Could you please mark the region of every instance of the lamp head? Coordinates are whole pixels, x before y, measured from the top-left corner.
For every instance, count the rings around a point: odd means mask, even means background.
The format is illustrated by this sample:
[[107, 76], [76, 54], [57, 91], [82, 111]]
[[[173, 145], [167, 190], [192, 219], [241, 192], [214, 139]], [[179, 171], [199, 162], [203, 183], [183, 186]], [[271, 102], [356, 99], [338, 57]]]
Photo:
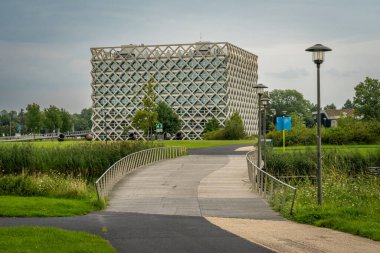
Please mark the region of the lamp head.
[[256, 88], [257, 94], [261, 96], [264, 92], [264, 89], [267, 88], [268, 88], [268, 87], [260, 83], [261, 84], [255, 84], [253, 87], [255, 90]]
[[322, 64], [324, 60], [324, 52], [331, 51], [333, 50], [321, 44], [317, 44], [313, 46], [306, 49], [306, 51], [314, 53], [313, 54], [313, 59], [314, 63], [318, 64]]
[[267, 107], [265, 106], [269, 105], [270, 101], [270, 99], [266, 97], [265, 97], [261, 99], [261, 101], [264, 107]]

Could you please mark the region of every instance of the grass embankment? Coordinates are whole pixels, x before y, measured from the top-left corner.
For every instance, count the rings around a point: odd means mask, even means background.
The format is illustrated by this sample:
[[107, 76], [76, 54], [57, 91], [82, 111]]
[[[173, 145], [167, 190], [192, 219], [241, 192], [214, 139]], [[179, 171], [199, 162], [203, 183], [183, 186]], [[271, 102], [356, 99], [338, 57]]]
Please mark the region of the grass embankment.
[[54, 173], [58, 173], [65, 175], [78, 176], [87, 180], [92, 180], [97, 178], [114, 163], [127, 155], [141, 150], [159, 146], [159, 143], [136, 141], [132, 142], [128, 141], [122, 141], [118, 142], [85, 142], [71, 142], [67, 144], [64, 142], [55, 142], [11, 143], [0, 143], [0, 174], [20, 174], [24, 173], [33, 174], [43, 173], [47, 174]]
[[4, 227], [0, 229], [0, 252], [5, 253], [15, 253], [19, 252], [38, 253], [50, 253], [73, 252], [112, 253], [116, 252], [108, 242], [95, 235], [79, 231], [69, 231], [55, 228], [37, 227]]
[[92, 211], [101, 209], [104, 205], [97, 197], [94, 187], [82, 179], [76, 178], [65, 177], [58, 175], [53, 176], [43, 175], [34, 176], [22, 175], [16, 176], [9, 175], [0, 177], [0, 216], [19, 217], [30, 217], [35, 216], [40, 217], [63, 216], [83, 215]]
[[31, 197], [9, 196], [0, 196], [0, 216], [7, 217], [55, 217], [72, 216], [83, 215], [92, 211], [99, 209], [99, 205], [90, 200], [68, 199], [45, 197]]
[[342, 231], [380, 241], [380, 179], [369, 176], [357, 176], [353, 178], [338, 172], [334, 172], [330, 170], [323, 178], [323, 207], [317, 206], [317, 188], [315, 184], [310, 181], [301, 181], [296, 184], [298, 190], [294, 209], [295, 213], [291, 216], [284, 213], [287, 218], [303, 223], [330, 228]]
[[[322, 145], [322, 150], [327, 150], [325, 151], [334, 150], [338, 150], [342, 152], [353, 152], [351, 151], [357, 152], [357, 151], [364, 154], [372, 152], [377, 152], [380, 148], [380, 144], [371, 144], [363, 145], [353, 144], [351, 145]], [[299, 145], [301, 146], [293, 146], [285, 147], [285, 152], [301, 151], [308, 150], [317, 150], [317, 145], [305, 146]], [[273, 150], [277, 152], [281, 151], [282, 153], [282, 147], [273, 147]]]
[[[334, 150], [325, 150], [323, 160], [323, 207], [317, 206], [317, 184], [315, 178], [316, 172], [316, 154], [315, 150], [307, 149], [303, 151], [285, 152], [273, 152], [268, 154], [268, 169], [277, 176], [306, 176], [306, 178], [295, 180], [291, 180], [290, 184], [297, 187], [297, 194], [293, 216], [283, 211], [283, 215], [290, 219], [300, 222], [318, 226], [331, 228], [380, 241], [380, 179], [370, 174], [368, 168], [374, 166], [380, 166], [380, 149], [364, 154], [360, 151]], [[315, 179], [309, 179], [311, 177]]]

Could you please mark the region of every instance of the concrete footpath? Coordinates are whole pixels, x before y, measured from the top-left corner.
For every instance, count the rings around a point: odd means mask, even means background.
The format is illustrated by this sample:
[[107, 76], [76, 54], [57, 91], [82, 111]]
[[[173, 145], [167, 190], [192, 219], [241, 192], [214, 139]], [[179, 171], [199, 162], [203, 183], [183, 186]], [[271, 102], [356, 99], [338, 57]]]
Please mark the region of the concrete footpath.
[[137, 171], [130, 176], [123, 179], [115, 188], [110, 197], [109, 207], [105, 210], [115, 212], [133, 212], [138, 213], [195, 216], [207, 216], [283, 220], [278, 214], [269, 208], [262, 198], [252, 192], [248, 180], [245, 156], [214, 156], [191, 155], [165, 161], [150, 165]]

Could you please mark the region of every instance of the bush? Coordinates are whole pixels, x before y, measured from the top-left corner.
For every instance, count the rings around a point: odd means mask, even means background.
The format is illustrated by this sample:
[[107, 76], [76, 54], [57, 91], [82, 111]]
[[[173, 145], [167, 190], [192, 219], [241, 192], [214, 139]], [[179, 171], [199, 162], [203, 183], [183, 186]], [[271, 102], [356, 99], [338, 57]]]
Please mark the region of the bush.
[[[291, 176], [295, 175], [300, 176], [316, 176], [316, 150], [308, 149], [303, 151], [285, 152], [268, 152], [267, 157], [267, 167], [270, 172], [277, 176]], [[333, 169], [344, 173], [348, 175], [358, 175], [367, 172], [367, 167], [380, 166], [380, 148], [377, 151], [364, 154], [357, 151], [353, 151], [325, 150], [323, 153], [323, 169]]]
[[[371, 144], [380, 142], [380, 121], [360, 121], [350, 118], [345, 118], [338, 121], [338, 127], [330, 128], [322, 128], [321, 131], [323, 144], [339, 145], [346, 144]], [[316, 134], [318, 129], [314, 128], [294, 128], [290, 131], [286, 131], [286, 146], [299, 145], [316, 145], [317, 138]], [[282, 146], [282, 131], [272, 131], [267, 134], [267, 139], [272, 139], [275, 146]]]
[[92, 196], [96, 193], [94, 187], [89, 185], [83, 179], [69, 177], [65, 177], [58, 175], [19, 175], [15, 176], [11, 175], [8, 175], [0, 177], [0, 195], [30, 196], [42, 196], [62, 198], [79, 198], [84, 199]]
[[225, 130], [223, 129], [219, 129], [217, 130], [216, 130], [204, 133], [203, 138], [206, 140], [224, 140], [225, 138]]
[[244, 125], [242, 120], [238, 112], [234, 112], [236, 113], [233, 113], [229, 120], [226, 121], [225, 126], [225, 139], [232, 140], [238, 140], [244, 138], [245, 134], [244, 129]]
[[35, 145], [31, 143], [4, 144], [0, 145], [0, 174], [11, 174], [15, 175], [24, 173], [33, 174], [37, 174], [41, 173], [48, 174], [60, 173], [62, 175], [70, 175], [74, 177], [80, 177], [91, 180], [99, 177], [114, 163], [125, 156], [134, 152], [158, 146], [160, 144], [149, 142], [141, 142], [121, 141], [119, 142], [108, 142], [107, 144], [103, 142], [76, 142], [72, 144], [67, 144], [53, 143], [54, 145], [47, 143], [43, 145]]
[[[285, 144], [286, 146], [299, 145], [316, 145], [317, 138], [316, 135], [316, 130], [314, 127], [313, 129], [309, 128], [304, 128], [300, 129], [294, 129], [290, 131], [286, 131]], [[272, 139], [274, 147], [275, 146], [283, 146], [282, 131], [272, 131], [267, 134], [267, 139]]]

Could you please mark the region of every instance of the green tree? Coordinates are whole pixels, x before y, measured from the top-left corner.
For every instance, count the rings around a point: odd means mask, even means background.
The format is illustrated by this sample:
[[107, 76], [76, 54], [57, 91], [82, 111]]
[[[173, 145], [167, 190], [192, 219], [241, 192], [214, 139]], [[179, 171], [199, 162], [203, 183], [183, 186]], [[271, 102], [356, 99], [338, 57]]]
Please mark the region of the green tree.
[[156, 111], [158, 115], [158, 122], [162, 123], [163, 125], [163, 132], [172, 134], [178, 132], [181, 128], [181, 121], [179, 117], [172, 108], [168, 106], [165, 102], [161, 101], [160, 100], [157, 105]]
[[208, 120], [205, 126], [203, 133], [205, 133], [217, 130], [221, 127], [218, 120], [214, 117], [213, 117], [209, 120]]
[[83, 108], [80, 114], [74, 114], [72, 115], [72, 119], [74, 126], [74, 130], [77, 131], [87, 130], [91, 129], [92, 125], [91, 117], [92, 115], [92, 109], [90, 108]]
[[21, 109], [18, 115], [19, 123], [19, 129], [21, 134], [24, 134], [25, 132], [25, 114], [24, 109]]
[[62, 122], [61, 128], [61, 132], [67, 132], [72, 130], [73, 123], [72, 120], [72, 116], [68, 112], [63, 109], [60, 110], [60, 115]]
[[380, 120], [380, 82], [376, 79], [374, 79], [367, 77], [364, 82], [360, 82], [355, 88], [354, 107], [355, 113], [363, 117], [363, 119], [369, 120], [372, 119], [376, 120]]
[[147, 83], [144, 89], [145, 91], [145, 95], [142, 101], [143, 108], [141, 110], [137, 110], [135, 114], [132, 119], [132, 125], [134, 128], [143, 130], [148, 136], [148, 138], [152, 132], [153, 134], [153, 130], [157, 121], [158, 115], [156, 111], [156, 106], [157, 106], [155, 102], [156, 96], [154, 92], [154, 87], [153, 78], [151, 78]]
[[273, 117], [282, 116], [282, 112], [285, 111], [289, 114], [294, 112], [302, 115], [307, 125], [309, 126], [313, 125], [314, 121], [311, 112], [315, 110], [316, 106], [309, 101], [304, 98], [303, 94], [295, 90], [286, 89], [286, 90], [275, 89], [269, 93], [269, 98], [272, 99], [268, 109], [275, 109], [276, 113]]
[[327, 105], [322, 109], [326, 110], [331, 109], [337, 109], [334, 103], [332, 103]]
[[62, 120], [60, 111], [56, 106], [52, 105], [50, 105], [50, 107], [44, 110], [44, 128], [45, 128], [51, 132], [55, 131], [56, 132], [60, 131], [62, 127]]
[[40, 110], [40, 106], [38, 104], [34, 103], [32, 104], [28, 104], [26, 108], [25, 119], [25, 124], [27, 129], [34, 134], [39, 132], [42, 126], [42, 118], [43, 120], [42, 114]]
[[243, 138], [245, 135], [244, 129], [244, 125], [242, 120], [238, 112], [234, 112], [230, 118], [230, 119], [226, 121], [225, 126], [225, 138], [228, 139], [233, 140], [237, 140]]
[[302, 116], [297, 113], [294, 112], [290, 114], [292, 126], [292, 129], [301, 129], [306, 128], [305, 122]]
[[19, 124], [19, 119], [16, 111], [10, 111], [2, 110], [0, 113], [0, 136], [4, 136], [13, 135], [16, 133], [18, 124]]
[[347, 99], [342, 108], [343, 109], [352, 109], [353, 108], [353, 104], [351, 100], [349, 99]]

